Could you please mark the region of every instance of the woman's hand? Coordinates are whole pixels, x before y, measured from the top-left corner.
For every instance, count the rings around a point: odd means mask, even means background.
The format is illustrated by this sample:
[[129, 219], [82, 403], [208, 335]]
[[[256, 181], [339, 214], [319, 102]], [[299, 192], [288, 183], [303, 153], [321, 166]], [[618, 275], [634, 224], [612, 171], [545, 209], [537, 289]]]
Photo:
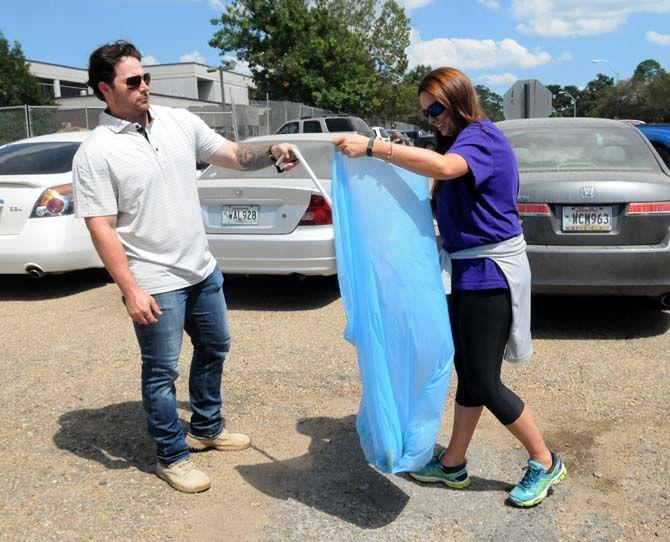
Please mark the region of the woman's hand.
[[333, 143], [338, 150], [348, 157], [352, 158], [356, 158], [365, 156], [369, 139], [368, 137], [361, 135], [348, 135], [338, 137], [333, 140]]

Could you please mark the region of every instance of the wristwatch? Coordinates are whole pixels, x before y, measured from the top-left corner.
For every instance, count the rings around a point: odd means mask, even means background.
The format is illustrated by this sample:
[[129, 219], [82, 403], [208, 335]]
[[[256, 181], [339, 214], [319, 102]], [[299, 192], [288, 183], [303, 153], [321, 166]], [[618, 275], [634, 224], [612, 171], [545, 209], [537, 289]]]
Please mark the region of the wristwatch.
[[369, 140], [367, 145], [366, 154], [369, 158], [373, 156], [372, 152], [375, 139], [375, 136], [370, 136]]

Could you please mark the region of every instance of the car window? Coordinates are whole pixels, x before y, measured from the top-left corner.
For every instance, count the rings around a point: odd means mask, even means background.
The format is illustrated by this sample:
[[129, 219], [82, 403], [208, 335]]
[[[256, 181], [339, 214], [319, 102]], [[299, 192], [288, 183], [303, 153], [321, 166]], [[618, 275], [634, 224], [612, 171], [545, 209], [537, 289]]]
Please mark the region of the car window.
[[502, 128], [506, 135], [517, 157], [520, 171], [594, 171], [598, 170], [629, 171], [656, 171], [660, 169], [652, 154], [638, 133], [625, 127], [619, 128], [613, 126], [605, 128], [601, 127], [547, 125], [535, 127]]
[[343, 117], [341, 118], [326, 118], [325, 121], [327, 128], [329, 132], [337, 132], [354, 131], [352, 124], [350, 119]]
[[372, 133], [367, 123], [361, 119], [353, 116], [351, 120], [355, 131], [359, 132], [359, 133], [367, 135], [371, 135]]
[[292, 122], [284, 125], [283, 125], [277, 133], [280, 134], [289, 134], [298, 133], [299, 131], [299, 126], [298, 122]]
[[388, 132], [384, 129], [383, 128], [380, 130], [382, 138], [388, 138], [389, 136]]
[[[253, 171], [239, 171], [216, 166], [212, 166], [205, 171], [201, 179], [211, 179], [215, 178], [224, 179], [300, 179], [310, 178], [303, 167], [298, 167], [288, 172], [278, 173], [274, 167], [268, 163], [268, 166], [262, 169]], [[311, 168], [319, 179], [331, 179], [332, 171], [333, 144], [329, 141], [300, 141], [295, 143]], [[265, 146], [285, 142], [279, 139], [275, 141], [265, 141], [261, 144]]]
[[303, 126], [303, 132], [306, 133], [321, 133], [322, 131], [321, 125], [319, 121], [304, 121]]
[[71, 171], [74, 156], [81, 143], [77, 142], [42, 142], [38, 143], [23, 143], [11, 144], [0, 148], [0, 175], [60, 174]]

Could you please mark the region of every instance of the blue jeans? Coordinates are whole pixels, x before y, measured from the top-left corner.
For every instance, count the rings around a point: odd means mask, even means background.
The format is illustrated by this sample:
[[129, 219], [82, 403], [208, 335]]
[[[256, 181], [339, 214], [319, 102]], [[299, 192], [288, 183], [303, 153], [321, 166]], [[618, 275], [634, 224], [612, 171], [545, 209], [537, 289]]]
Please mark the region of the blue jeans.
[[179, 376], [178, 363], [184, 330], [190, 337], [194, 349], [189, 379], [189, 389], [192, 411], [189, 432], [197, 437], [208, 438], [218, 435], [223, 429], [221, 411], [221, 379], [223, 363], [230, 349], [231, 340], [227, 317], [227, 309], [222, 289], [223, 277], [218, 267], [205, 280], [195, 285], [153, 296], [162, 312], [157, 323], [148, 325], [134, 324], [142, 359], [142, 395], [144, 408], [147, 415], [149, 433], [156, 446], [158, 462], [167, 465], [187, 458], [189, 453], [176, 407], [176, 395], [174, 383]]

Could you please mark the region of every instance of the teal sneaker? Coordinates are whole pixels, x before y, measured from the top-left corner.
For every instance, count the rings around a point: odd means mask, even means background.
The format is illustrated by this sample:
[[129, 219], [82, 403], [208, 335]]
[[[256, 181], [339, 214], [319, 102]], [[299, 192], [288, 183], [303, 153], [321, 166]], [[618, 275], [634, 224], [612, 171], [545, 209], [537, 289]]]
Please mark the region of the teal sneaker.
[[445, 454], [442, 450], [438, 455], [434, 456], [423, 468], [418, 471], [408, 473], [413, 478], [422, 482], [441, 482], [453, 489], [464, 489], [470, 486], [471, 482], [466, 469], [467, 461], [460, 466], [452, 467], [445, 467], [440, 462], [441, 457]]
[[547, 495], [549, 488], [553, 485], [560, 483], [565, 477], [567, 473], [567, 469], [559, 457], [553, 452], [551, 452], [552, 460], [552, 465], [549, 469], [545, 470], [544, 466], [537, 462], [529, 459], [525, 474], [520, 482], [511, 491], [509, 495], [509, 499], [514, 506], [523, 507], [531, 507], [540, 503]]

